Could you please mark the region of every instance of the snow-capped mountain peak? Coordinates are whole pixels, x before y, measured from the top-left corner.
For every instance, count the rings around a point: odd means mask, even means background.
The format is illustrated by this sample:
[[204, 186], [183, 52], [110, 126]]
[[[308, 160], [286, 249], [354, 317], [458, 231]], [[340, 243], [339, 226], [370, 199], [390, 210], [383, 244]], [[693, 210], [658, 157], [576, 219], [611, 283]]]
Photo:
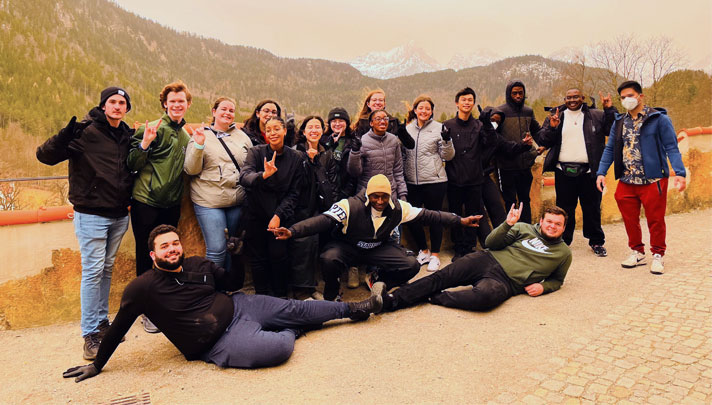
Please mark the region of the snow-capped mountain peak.
[[382, 79], [386, 79], [426, 72], [441, 70], [442, 68], [437, 62], [422, 49], [416, 46], [413, 42], [385, 51], [380, 51], [372, 52], [357, 58], [349, 63], [363, 74], [367, 76]]

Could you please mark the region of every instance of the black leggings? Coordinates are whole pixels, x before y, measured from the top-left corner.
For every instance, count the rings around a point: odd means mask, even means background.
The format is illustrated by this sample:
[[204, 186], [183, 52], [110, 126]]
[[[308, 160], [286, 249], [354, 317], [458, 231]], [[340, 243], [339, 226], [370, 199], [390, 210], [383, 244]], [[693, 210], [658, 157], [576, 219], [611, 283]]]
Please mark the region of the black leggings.
[[[444, 199], [447, 189], [447, 181], [442, 183], [426, 184], [421, 185], [407, 184], [408, 194], [408, 202], [414, 207], [420, 208], [422, 206], [429, 210], [441, 211]], [[407, 225], [420, 250], [427, 250], [428, 247], [423, 226], [419, 221], [407, 223]], [[430, 225], [431, 253], [439, 253], [442, 244], [443, 228], [441, 224]]]
[[269, 295], [283, 298], [287, 296], [288, 286], [291, 270], [288, 258], [288, 243], [284, 240], [277, 240], [271, 232], [267, 231], [267, 226], [271, 218], [259, 218], [250, 213], [246, 233], [245, 251], [249, 257], [256, 294]]
[[[485, 311], [495, 308], [512, 296], [514, 292], [508, 278], [497, 261], [487, 252], [476, 252], [464, 256], [441, 270], [395, 290], [392, 295], [395, 297], [394, 310], [410, 306], [428, 299], [434, 304], [449, 307], [477, 311]], [[474, 285], [471, 289], [452, 291], [442, 291], [449, 288], [465, 285]]]
[[153, 260], [149, 254], [148, 239], [151, 231], [159, 225], [165, 224], [177, 227], [180, 216], [180, 205], [168, 208], [159, 208], [148, 205], [132, 199], [130, 214], [132, 229], [135, 241], [136, 273], [138, 277], [153, 267]]
[[[499, 188], [490, 177], [489, 175], [485, 175], [484, 181], [482, 185], [482, 199], [485, 210], [483, 219], [480, 221], [480, 225], [477, 229], [477, 233], [481, 246], [485, 247], [485, 241], [491, 230], [499, 225], [506, 220], [506, 213], [503, 205], [502, 196]], [[491, 221], [491, 228], [488, 222]]]
[[518, 207], [519, 203], [523, 203], [523, 209], [520, 218], [518, 222], [522, 222], [530, 224], [532, 219], [530, 203], [530, 193], [533, 177], [530, 169], [522, 169], [518, 170], [499, 170], [500, 187], [505, 203], [505, 209], [509, 210], [513, 204]]

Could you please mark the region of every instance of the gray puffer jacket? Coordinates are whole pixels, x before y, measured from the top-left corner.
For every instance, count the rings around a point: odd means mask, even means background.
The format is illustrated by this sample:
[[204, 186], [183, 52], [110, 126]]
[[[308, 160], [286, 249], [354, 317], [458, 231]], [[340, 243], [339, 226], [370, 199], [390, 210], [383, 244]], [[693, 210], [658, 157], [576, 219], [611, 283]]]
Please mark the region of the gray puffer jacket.
[[349, 156], [347, 171], [350, 175], [358, 179], [357, 192], [365, 189], [370, 178], [377, 174], [384, 174], [391, 182], [392, 195], [404, 200], [408, 194], [403, 172], [403, 164], [401, 150], [401, 143], [395, 135], [388, 133], [382, 136], [378, 136], [371, 130], [362, 136], [362, 148], [357, 152], [352, 150]]
[[412, 136], [415, 141], [415, 148], [406, 150], [405, 171], [405, 178], [407, 183], [416, 185], [447, 182], [448, 181], [444, 162], [450, 160], [454, 157], [455, 152], [452, 140], [446, 142], [442, 140], [441, 135], [442, 124], [433, 120], [426, 122], [422, 128], [417, 126], [417, 120], [413, 119], [406, 127], [408, 133]]

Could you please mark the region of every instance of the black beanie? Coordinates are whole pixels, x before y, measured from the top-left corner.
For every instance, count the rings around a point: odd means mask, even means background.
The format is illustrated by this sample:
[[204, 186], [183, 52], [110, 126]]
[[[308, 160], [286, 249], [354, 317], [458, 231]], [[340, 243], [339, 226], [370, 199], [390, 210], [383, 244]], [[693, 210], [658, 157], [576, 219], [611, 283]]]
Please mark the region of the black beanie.
[[130, 98], [127, 92], [123, 89], [119, 87], [108, 87], [101, 92], [101, 96], [99, 106], [100, 108], [104, 106], [107, 100], [112, 96], [116, 94], [123, 96], [126, 100], [127, 108], [127, 112], [131, 110]]
[[348, 113], [344, 108], [340, 107], [336, 107], [331, 110], [328, 114], [327, 124], [331, 124], [329, 123], [334, 119], [342, 119], [346, 121], [346, 126], [350, 126], [350, 118]]

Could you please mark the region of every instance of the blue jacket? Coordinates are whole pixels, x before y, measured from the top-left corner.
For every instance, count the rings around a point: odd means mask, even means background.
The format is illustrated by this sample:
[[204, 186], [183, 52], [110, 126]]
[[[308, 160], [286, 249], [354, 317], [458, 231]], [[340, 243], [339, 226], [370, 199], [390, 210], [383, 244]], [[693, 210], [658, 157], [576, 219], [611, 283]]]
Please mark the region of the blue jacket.
[[[665, 109], [661, 108], [656, 108], [645, 117], [640, 129], [640, 145], [642, 156], [645, 176], [649, 179], [669, 177], [669, 169], [666, 159], [669, 159], [676, 176], [686, 176], [686, 172], [677, 143], [677, 137], [670, 119]], [[615, 163], [614, 168], [615, 179], [619, 179], [623, 173], [623, 163], [622, 158], [623, 142], [622, 138], [624, 114], [616, 114], [615, 122], [611, 129], [608, 140], [601, 159], [597, 174], [605, 176], [611, 164]]]

